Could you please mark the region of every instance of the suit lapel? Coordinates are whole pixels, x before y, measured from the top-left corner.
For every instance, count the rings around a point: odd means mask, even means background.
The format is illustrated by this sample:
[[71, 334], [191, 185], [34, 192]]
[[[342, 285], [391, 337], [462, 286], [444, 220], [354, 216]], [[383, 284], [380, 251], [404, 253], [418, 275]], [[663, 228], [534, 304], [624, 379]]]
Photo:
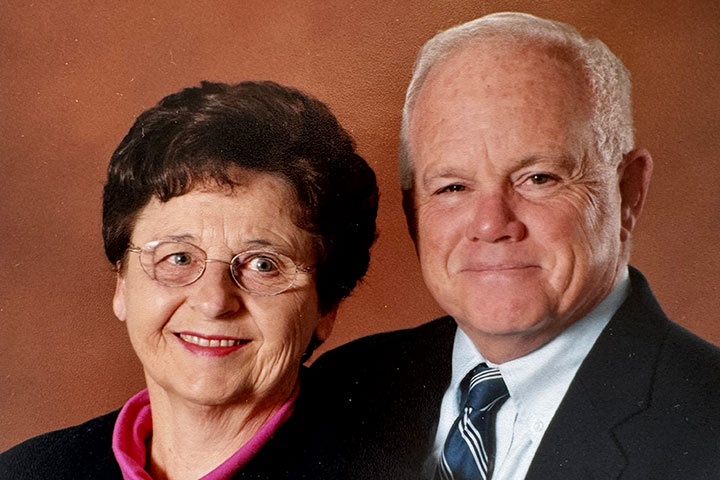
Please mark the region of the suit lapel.
[[614, 479], [620, 476], [627, 463], [622, 446], [613, 433], [615, 428], [630, 421], [647, 408], [660, 347], [669, 322], [652, 295], [644, 278], [637, 270], [631, 268], [631, 293], [600, 336], [578, 371], [543, 438], [528, 472], [527, 479], [572, 479], [581, 478]]

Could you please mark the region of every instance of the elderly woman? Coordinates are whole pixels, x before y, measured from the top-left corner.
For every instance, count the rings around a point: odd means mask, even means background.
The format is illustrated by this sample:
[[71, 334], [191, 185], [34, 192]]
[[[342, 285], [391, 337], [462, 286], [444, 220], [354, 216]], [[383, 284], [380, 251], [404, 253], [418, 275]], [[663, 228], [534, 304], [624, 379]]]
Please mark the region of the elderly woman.
[[232, 86], [208, 82], [169, 96], [139, 117], [110, 160], [103, 204], [103, 235], [107, 257], [118, 270], [113, 312], [127, 325], [130, 340], [143, 366], [147, 388], [131, 398], [121, 410], [80, 425], [29, 440], [0, 456], [0, 478], [98, 478], [153, 479], [318, 478], [323, 474], [306, 470], [315, 467], [331, 472], [313, 449], [322, 431], [315, 423], [311, 383], [301, 367], [304, 359], [330, 334], [338, 305], [366, 272], [375, 232], [377, 188], [373, 171], [355, 151], [353, 141], [324, 104], [298, 91], [269, 82], [247, 82]]

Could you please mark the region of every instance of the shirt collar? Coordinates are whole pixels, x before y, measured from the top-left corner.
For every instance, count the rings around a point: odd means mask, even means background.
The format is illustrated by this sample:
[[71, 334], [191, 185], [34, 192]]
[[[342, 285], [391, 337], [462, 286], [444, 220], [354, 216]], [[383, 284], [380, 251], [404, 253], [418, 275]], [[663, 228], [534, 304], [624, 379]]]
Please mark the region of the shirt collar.
[[498, 365], [486, 360], [462, 329], [458, 328], [455, 335], [452, 359], [452, 374], [450, 388], [458, 388], [462, 380], [474, 367], [483, 362], [500, 369], [512, 400], [524, 404], [523, 400], [542, 396], [542, 391], [556, 388], [565, 391], [580, 365], [611, 318], [629, 294], [630, 288], [629, 274], [626, 267], [619, 282], [606, 298], [584, 317], [571, 325], [560, 334], [542, 347], [522, 357]]
[[[145, 469], [147, 462], [147, 451], [148, 443], [152, 434], [152, 419], [150, 401], [148, 390], [144, 389], [129, 399], [122, 408], [116, 421], [112, 438], [112, 449], [124, 478], [128, 480], [151, 480], [150, 476]], [[260, 449], [269, 441], [272, 436], [287, 420], [293, 412], [299, 389], [297, 383], [291, 397], [270, 418], [251, 439], [229, 458], [210, 472], [203, 476], [201, 480], [228, 480], [245, 466]]]

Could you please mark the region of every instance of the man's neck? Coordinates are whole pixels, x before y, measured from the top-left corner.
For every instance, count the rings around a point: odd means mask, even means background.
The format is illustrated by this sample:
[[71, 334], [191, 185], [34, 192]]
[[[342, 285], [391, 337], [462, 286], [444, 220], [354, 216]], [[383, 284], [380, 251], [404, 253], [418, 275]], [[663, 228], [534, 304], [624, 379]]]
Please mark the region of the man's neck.
[[628, 269], [626, 265], [619, 273], [617, 279], [604, 295], [600, 296], [600, 300], [582, 311], [574, 313], [567, 319], [549, 318], [538, 324], [535, 328], [520, 332], [511, 332], [502, 334], [488, 333], [475, 329], [470, 325], [464, 325], [458, 322], [458, 327], [471, 339], [477, 350], [490, 362], [499, 365], [523, 357], [544, 346], [581, 319], [600, 310], [611, 308], [613, 313], [618, 308], [629, 292], [630, 288]]

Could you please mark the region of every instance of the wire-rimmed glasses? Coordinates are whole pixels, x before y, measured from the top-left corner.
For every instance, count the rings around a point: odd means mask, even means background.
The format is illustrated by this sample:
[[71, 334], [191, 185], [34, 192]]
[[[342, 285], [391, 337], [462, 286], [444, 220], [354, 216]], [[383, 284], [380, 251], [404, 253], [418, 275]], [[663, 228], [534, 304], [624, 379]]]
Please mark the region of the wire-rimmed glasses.
[[139, 259], [143, 270], [151, 279], [169, 287], [180, 287], [192, 284], [202, 276], [208, 262], [217, 262], [229, 265], [231, 276], [238, 287], [251, 294], [259, 296], [271, 296], [284, 292], [293, 286], [298, 273], [309, 273], [313, 268], [296, 264], [291, 258], [279, 253], [260, 250], [249, 250], [237, 254], [229, 261], [208, 258], [206, 252], [198, 246], [187, 242], [159, 240], [147, 243], [144, 247], [130, 246], [127, 251], [139, 254]]

